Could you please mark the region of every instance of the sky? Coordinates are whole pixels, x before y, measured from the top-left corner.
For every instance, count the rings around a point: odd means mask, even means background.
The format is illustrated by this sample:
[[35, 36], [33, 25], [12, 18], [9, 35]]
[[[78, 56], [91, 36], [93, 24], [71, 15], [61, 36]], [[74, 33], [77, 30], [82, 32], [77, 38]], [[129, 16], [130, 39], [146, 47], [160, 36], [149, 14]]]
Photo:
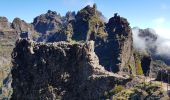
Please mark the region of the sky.
[[31, 23], [35, 17], [39, 15], [47, 12], [47, 10], [53, 10], [59, 13], [63, 16], [65, 15], [67, 11], [76, 11], [76, 12], [81, 9], [87, 5], [92, 5], [96, 2], [98, 10], [102, 12], [105, 17], [109, 19], [109, 18], [113, 17], [114, 13], [118, 13], [121, 16], [126, 18], [129, 22], [131, 27], [147, 28], [151, 28], [155, 29], [157, 33], [161, 36], [165, 38], [169, 38], [170, 40], [170, 0], [1, 0], [0, 12], [0, 16], [3, 16], [7, 17], [10, 22], [16, 17], [18, 17], [27, 22]]

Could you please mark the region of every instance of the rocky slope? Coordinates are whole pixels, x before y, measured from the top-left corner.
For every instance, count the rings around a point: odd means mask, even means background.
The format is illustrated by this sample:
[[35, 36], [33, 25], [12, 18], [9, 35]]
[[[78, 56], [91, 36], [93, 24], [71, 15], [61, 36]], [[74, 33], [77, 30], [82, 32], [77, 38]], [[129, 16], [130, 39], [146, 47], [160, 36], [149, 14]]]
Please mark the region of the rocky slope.
[[11, 23], [9, 23], [7, 18], [5, 17], [0, 17], [0, 99], [2, 99], [4, 97], [8, 97], [10, 94], [11, 89], [10, 86], [11, 81], [6, 83], [6, 82], [3, 81], [7, 79], [8, 79], [8, 75], [10, 78], [10, 71], [12, 66], [11, 62], [11, 58], [10, 53], [11, 53], [14, 46], [14, 44], [16, 40], [17, 36], [16, 32], [12, 29], [11, 28]]
[[16, 46], [12, 54], [13, 56], [13, 65], [14, 65], [12, 70], [13, 82], [12, 84], [13, 90], [12, 100], [35, 100], [39, 99], [44, 100], [51, 100], [59, 98], [66, 100], [70, 99], [75, 100], [77, 99], [86, 100], [96, 99], [95, 100], [102, 98], [104, 95], [105, 91], [109, 91], [111, 89], [117, 84], [125, 84], [129, 80], [119, 75], [111, 73], [107, 71], [99, 64], [99, 60], [94, 51], [94, 42], [90, 41], [84, 44], [72, 44], [64, 42], [52, 43], [45, 44], [43, 43], [38, 43], [25, 40], [18, 40]]
[[31, 40], [32, 39], [36, 40], [37, 36], [37, 34], [34, 30], [31, 25], [22, 20], [18, 18], [15, 18], [11, 24], [6, 17], [0, 17], [0, 75], [0, 92], [1, 90], [0, 96], [0, 100], [3, 97], [7, 97], [9, 96], [11, 91], [10, 87], [11, 79], [10, 71], [12, 66], [11, 61], [11, 53], [15, 45], [15, 42], [23, 32], [29, 32], [31, 36]]

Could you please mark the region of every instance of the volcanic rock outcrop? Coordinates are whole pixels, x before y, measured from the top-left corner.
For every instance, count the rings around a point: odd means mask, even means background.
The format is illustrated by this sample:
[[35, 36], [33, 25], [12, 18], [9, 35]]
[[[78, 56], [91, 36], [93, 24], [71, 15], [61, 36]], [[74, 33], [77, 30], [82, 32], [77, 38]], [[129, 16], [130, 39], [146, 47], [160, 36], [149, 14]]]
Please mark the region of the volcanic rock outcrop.
[[[75, 99], [86, 100], [101, 99], [108, 90], [113, 89], [116, 84], [120, 85], [124, 84], [129, 80], [119, 75], [128, 76], [147, 75], [150, 70], [150, 76], [160, 77], [157, 72], [162, 65], [154, 61], [153, 58], [159, 61], [159, 57], [154, 55], [157, 48], [154, 44], [158, 39], [157, 35], [153, 34], [150, 29], [143, 30], [139, 30], [140, 34], [137, 35], [146, 42], [149, 52], [141, 51], [133, 48], [134, 41], [133, 43], [132, 31], [127, 19], [120, 17], [117, 13], [107, 22], [101, 12], [98, 11], [96, 5], [91, 6], [86, 6], [77, 13], [73, 12], [69, 12], [64, 16], [60, 16], [60, 14], [54, 11], [48, 10], [47, 14], [42, 14], [34, 19], [33, 23], [30, 24], [16, 17], [12, 23], [8, 22], [8, 19], [4, 17], [0, 17], [0, 68], [5, 69], [0, 72], [0, 81], [4, 81], [7, 85], [11, 82], [11, 75], [7, 74], [3, 75], [4, 71], [6, 71], [6, 66], [11, 67], [10, 59], [10, 53], [15, 45], [13, 43], [19, 38], [17, 42], [12, 54], [12, 64], [13, 62], [12, 75], [13, 81], [12, 86], [14, 91], [12, 96], [12, 100], [46, 100], [59, 99], [70, 100]], [[31, 39], [41, 43], [36, 43], [26, 38], [28, 34], [31, 35]], [[18, 37], [22, 36], [26, 39], [20, 38]], [[9, 76], [5, 80], [5, 76]], [[51, 42], [49, 43], [43, 43], [45, 42]], [[0, 89], [2, 87], [0, 83]]]
[[113, 88], [117, 84], [124, 84], [129, 80], [119, 75], [111, 73], [107, 71], [99, 64], [99, 60], [94, 51], [94, 42], [90, 41], [84, 44], [72, 44], [65, 42], [47, 43], [47, 44], [28, 41], [24, 39], [22, 40], [18, 40], [12, 54], [13, 60], [13, 67], [12, 72], [13, 84], [12, 82], [13, 91], [12, 100], [52, 100], [59, 98], [65, 100], [94, 100], [101, 99], [105, 92]]
[[39, 41], [44, 40], [48, 42], [61, 41], [80, 41], [82, 42], [91, 40], [95, 41], [95, 51], [97, 55], [99, 58], [99, 63], [104, 66], [107, 70], [115, 72], [123, 71], [124, 72], [130, 73], [135, 66], [133, 54], [133, 42], [131, 29], [127, 20], [126, 19], [115, 14], [115, 16], [110, 19], [108, 23], [106, 23], [102, 14], [97, 9], [96, 5], [94, 3], [93, 7], [89, 6], [87, 6], [79, 11], [76, 15], [75, 12], [68, 12], [65, 16], [61, 17], [60, 15], [53, 11], [49, 11], [45, 14], [43, 14], [35, 18], [33, 24], [36, 30], [41, 33], [43, 34]]
[[101, 12], [100, 14], [98, 10], [97, 12], [97, 8], [96, 5], [93, 5], [93, 7], [87, 6], [79, 11], [75, 17], [76, 19], [74, 27], [74, 31], [73, 38], [74, 40], [83, 41], [81, 40], [85, 41], [92, 40], [97, 41], [97, 40], [105, 38], [107, 35], [106, 31], [105, 30], [105, 23], [103, 19], [101, 17]]
[[12, 65], [11, 62], [11, 53], [15, 45], [15, 42], [19, 37], [22, 33], [23, 32], [28, 32], [28, 30], [31, 36], [31, 39], [36, 40], [37, 36], [37, 32], [34, 31], [34, 28], [32, 28], [32, 25], [27, 23], [24, 21], [18, 18], [15, 18], [13, 22], [11, 24], [6, 17], [0, 17], [0, 75], [0, 91], [2, 91], [2, 94], [0, 94], [0, 99], [2, 99], [2, 97], [9, 97], [9, 96], [11, 92], [9, 83], [10, 85], [11, 81], [11, 77], [10, 73]]
[[59, 32], [57, 31], [61, 30], [62, 23], [61, 18], [61, 16], [54, 11], [48, 10], [49, 11], [45, 14], [41, 14], [43, 15], [38, 16], [34, 19], [33, 23], [35, 30], [36, 30], [40, 33], [44, 34], [48, 34], [47, 33], [52, 31], [53, 32]]
[[159, 69], [159, 72], [158, 70], [156, 80], [161, 81], [168, 83], [170, 83], [170, 69]]
[[6, 30], [10, 29], [10, 23], [9, 23], [7, 18], [5, 17], [0, 17], [0, 30]]
[[[106, 26], [106, 28], [108, 33], [107, 42], [105, 44], [105, 48], [103, 53], [100, 57], [103, 59], [101, 63], [106, 66], [114, 72], [123, 71], [125, 72], [132, 69], [131, 66], [134, 66], [134, 60], [133, 53], [134, 55], [133, 48], [133, 42], [131, 29], [128, 22], [125, 18], [118, 16], [120, 15], [115, 14], [115, 16], [111, 18], [110, 19]], [[106, 57], [104, 58], [101, 57]]]

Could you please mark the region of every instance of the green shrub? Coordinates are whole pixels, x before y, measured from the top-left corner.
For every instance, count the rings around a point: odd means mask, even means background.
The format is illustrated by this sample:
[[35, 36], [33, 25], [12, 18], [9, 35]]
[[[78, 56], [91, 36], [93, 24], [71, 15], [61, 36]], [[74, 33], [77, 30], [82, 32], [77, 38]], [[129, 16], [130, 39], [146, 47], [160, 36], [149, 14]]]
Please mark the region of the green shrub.
[[116, 94], [120, 92], [125, 89], [125, 87], [121, 85], [116, 85], [118, 86], [115, 86], [113, 90], [109, 92], [112, 94]]
[[140, 96], [142, 92], [142, 95], [145, 95], [146, 97], [156, 93], [157, 95], [157, 93], [161, 93], [162, 95], [163, 91], [159, 85], [160, 84], [150, 83], [152, 84], [148, 83], [140, 83], [135, 86], [128, 89], [124, 89], [120, 92], [112, 96], [112, 100], [134, 100], [133, 95], [138, 95]]
[[143, 75], [143, 70], [141, 64], [142, 63], [138, 60], [137, 59], [136, 66], [136, 74], [139, 75]]
[[113, 89], [109, 91], [104, 93], [104, 97], [103, 98], [105, 99], [109, 99], [114, 95], [120, 92], [125, 89], [125, 87], [121, 85], [116, 85]]

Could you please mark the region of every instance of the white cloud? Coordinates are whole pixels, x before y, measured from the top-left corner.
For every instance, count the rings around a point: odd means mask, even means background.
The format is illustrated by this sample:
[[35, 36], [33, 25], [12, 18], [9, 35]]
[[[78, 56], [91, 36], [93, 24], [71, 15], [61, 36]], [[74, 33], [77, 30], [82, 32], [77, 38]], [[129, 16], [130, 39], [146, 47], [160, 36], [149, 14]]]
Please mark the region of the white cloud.
[[170, 28], [166, 28], [165, 26], [157, 26], [154, 28], [157, 34], [160, 34], [158, 35], [164, 38], [169, 39], [170, 39]]
[[168, 26], [169, 22], [168, 24], [166, 20], [164, 17], [158, 17], [160, 18], [156, 18], [152, 20], [153, 25], [153, 29], [155, 30], [157, 34], [163, 38], [170, 39], [170, 28]]
[[169, 58], [170, 54], [170, 41], [169, 40], [166, 40], [162, 41], [160, 43], [160, 40], [157, 44], [158, 48], [157, 49], [157, 54], [160, 55], [168, 56]]

